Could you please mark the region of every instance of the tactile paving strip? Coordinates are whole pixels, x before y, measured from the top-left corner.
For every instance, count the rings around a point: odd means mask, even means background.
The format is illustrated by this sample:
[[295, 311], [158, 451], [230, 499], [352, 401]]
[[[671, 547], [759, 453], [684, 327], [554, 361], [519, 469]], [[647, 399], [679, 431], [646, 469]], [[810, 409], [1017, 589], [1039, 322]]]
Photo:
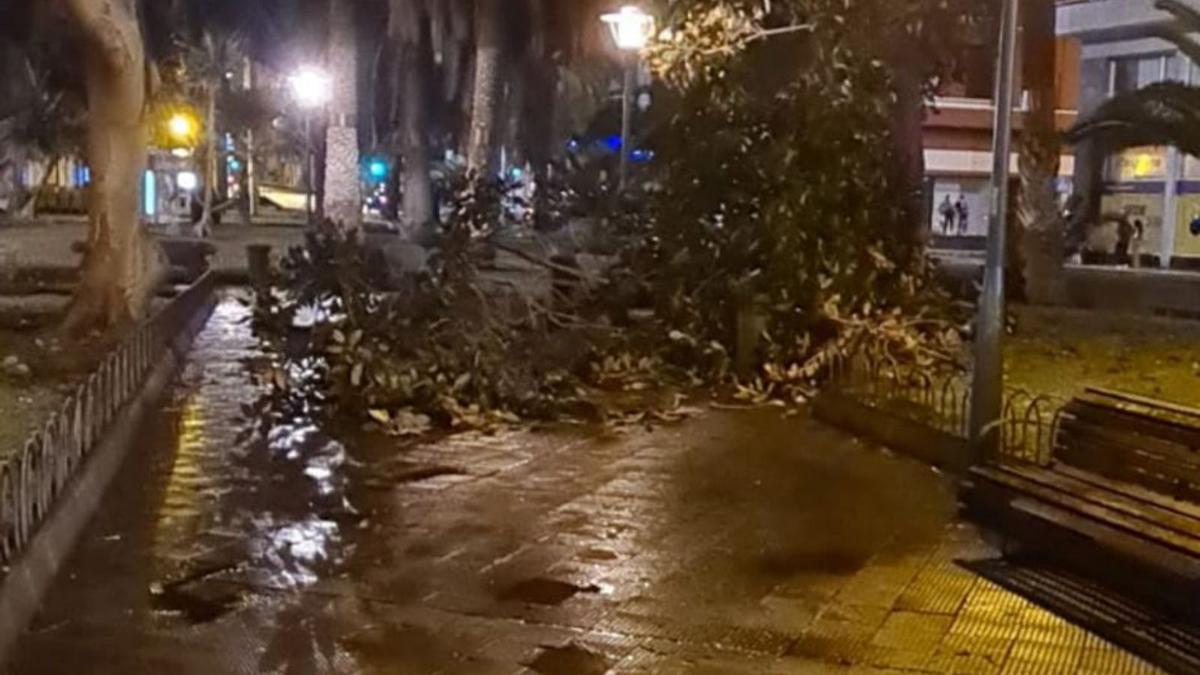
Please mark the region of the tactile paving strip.
[[[1183, 624], [1176, 619], [1117, 593], [1097, 583], [1062, 570], [1048, 566], [1017, 563], [1003, 560], [985, 560], [962, 563], [964, 567], [1121, 647], [1133, 653], [1158, 667], [1173, 673], [1192, 674], [1200, 672], [1200, 626]], [[1107, 673], [1103, 663], [1088, 663], [1088, 669]], [[1088, 654], [1093, 660], [1097, 654]]]

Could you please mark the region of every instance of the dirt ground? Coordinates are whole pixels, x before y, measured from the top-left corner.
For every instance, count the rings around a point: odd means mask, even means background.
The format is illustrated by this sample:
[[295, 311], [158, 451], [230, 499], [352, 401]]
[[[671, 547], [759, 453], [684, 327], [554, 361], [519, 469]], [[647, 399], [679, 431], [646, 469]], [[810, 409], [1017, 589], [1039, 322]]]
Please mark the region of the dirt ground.
[[1088, 386], [1111, 388], [1200, 408], [1200, 322], [1147, 316], [1123, 315], [1083, 310], [1018, 307], [1016, 334], [1009, 337], [1006, 346], [1006, 384], [1032, 392], [1068, 398]]
[[74, 344], [62, 344], [57, 329], [57, 314], [43, 312], [36, 314], [36, 323], [25, 328], [0, 327], [0, 363], [13, 356], [30, 369], [28, 376], [11, 373], [0, 367], [0, 461], [21, 447], [36, 427], [42, 424], [71, 391], [73, 387], [95, 368], [111, 346], [111, 340], [87, 340]]

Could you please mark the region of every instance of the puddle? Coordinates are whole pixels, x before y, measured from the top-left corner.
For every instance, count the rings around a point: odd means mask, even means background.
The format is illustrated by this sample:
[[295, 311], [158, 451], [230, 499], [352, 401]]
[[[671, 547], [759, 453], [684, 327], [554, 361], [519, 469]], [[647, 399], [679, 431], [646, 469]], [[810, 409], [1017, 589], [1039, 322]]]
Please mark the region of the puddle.
[[568, 599], [580, 593], [599, 593], [602, 589], [595, 585], [583, 587], [557, 580], [545, 578], [533, 578], [518, 582], [501, 593], [498, 597], [501, 601], [518, 601], [533, 604], [555, 606], [560, 605]]
[[540, 650], [538, 656], [531, 662], [524, 664], [533, 671], [545, 675], [602, 675], [608, 671], [610, 665], [608, 658], [579, 646], [573, 643], [560, 647], [545, 647]]

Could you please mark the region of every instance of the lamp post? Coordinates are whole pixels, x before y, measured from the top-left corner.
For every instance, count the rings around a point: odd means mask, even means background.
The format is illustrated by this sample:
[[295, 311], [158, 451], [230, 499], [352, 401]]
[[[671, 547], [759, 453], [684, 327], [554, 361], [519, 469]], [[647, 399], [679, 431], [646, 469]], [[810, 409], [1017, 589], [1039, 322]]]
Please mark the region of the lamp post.
[[616, 46], [628, 55], [625, 59], [624, 80], [622, 98], [622, 126], [620, 140], [620, 156], [618, 178], [618, 193], [623, 193], [626, 185], [628, 166], [630, 129], [632, 108], [632, 97], [639, 53], [646, 45], [653, 31], [654, 19], [636, 6], [624, 6], [619, 11], [605, 14], [600, 18], [609, 28]]
[[303, 112], [303, 125], [305, 160], [304, 172], [305, 194], [305, 210], [308, 223], [312, 224], [314, 208], [313, 201], [315, 166], [315, 154], [312, 147], [311, 127], [313, 111], [327, 104], [331, 97], [332, 83], [328, 74], [316, 67], [304, 66], [288, 79], [294, 99]]
[[1006, 227], [1008, 207], [1011, 146], [1011, 119], [1015, 85], [1015, 58], [1019, 11], [1019, 0], [1004, 0], [1001, 22], [997, 73], [993, 146], [992, 197], [988, 227], [987, 253], [983, 288], [979, 299], [975, 335], [975, 357], [973, 370], [969, 429], [974, 463], [993, 455], [999, 450], [1001, 438], [999, 424], [1003, 411], [1003, 362], [1002, 343], [1005, 321], [1005, 283]]

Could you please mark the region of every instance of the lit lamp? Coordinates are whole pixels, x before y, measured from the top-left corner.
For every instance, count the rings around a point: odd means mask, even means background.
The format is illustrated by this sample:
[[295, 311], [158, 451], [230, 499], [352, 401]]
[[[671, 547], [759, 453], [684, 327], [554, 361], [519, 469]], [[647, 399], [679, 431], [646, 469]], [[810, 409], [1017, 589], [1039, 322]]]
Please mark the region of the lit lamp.
[[167, 129], [172, 139], [183, 145], [188, 144], [192, 139], [196, 131], [197, 126], [196, 122], [190, 115], [183, 113], [176, 113], [169, 118], [167, 125]]
[[614, 42], [618, 48], [633, 55], [626, 63], [622, 101], [622, 129], [619, 148], [620, 158], [618, 180], [618, 191], [623, 192], [625, 187], [629, 152], [628, 143], [630, 132], [632, 93], [637, 63], [637, 54], [646, 46], [654, 29], [654, 18], [635, 6], [624, 6], [618, 11], [602, 15], [601, 19], [610, 29]]
[[300, 107], [307, 109], [313, 109], [324, 105], [331, 99], [332, 85], [329, 75], [319, 68], [308, 66], [304, 66], [297, 70], [289, 79], [289, 83], [293, 96]]
[[324, 70], [311, 66], [303, 66], [289, 78], [289, 85], [294, 99], [304, 113], [305, 183], [305, 204], [306, 214], [311, 225], [313, 210], [313, 183], [315, 172], [315, 166], [311, 132], [311, 122], [313, 111], [326, 105], [332, 97], [332, 82], [330, 77]]

